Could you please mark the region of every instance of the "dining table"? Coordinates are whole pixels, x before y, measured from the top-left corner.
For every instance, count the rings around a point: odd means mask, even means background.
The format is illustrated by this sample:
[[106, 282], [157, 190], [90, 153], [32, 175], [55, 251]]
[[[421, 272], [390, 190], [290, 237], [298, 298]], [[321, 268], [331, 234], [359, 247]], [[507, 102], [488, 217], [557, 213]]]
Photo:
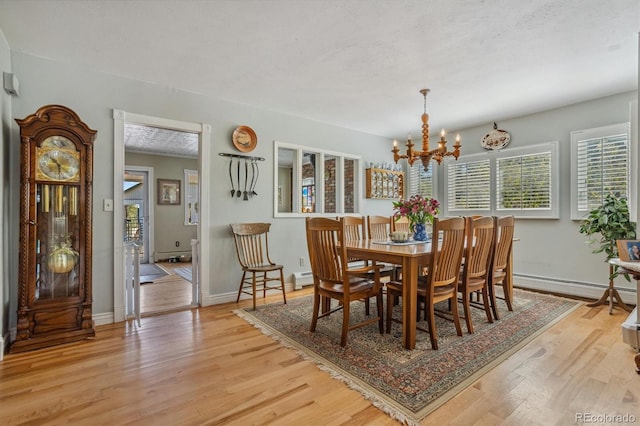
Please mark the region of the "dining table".
[[[361, 239], [346, 242], [347, 255], [352, 258], [402, 265], [402, 286], [403, 290], [402, 301], [402, 346], [407, 349], [414, 349], [416, 342], [416, 323], [418, 299], [417, 297], [418, 279], [423, 267], [427, 265], [431, 256], [432, 245], [431, 241], [424, 242], [412, 241], [397, 243], [386, 240]], [[507, 273], [505, 280], [505, 296], [513, 299], [513, 287], [512, 252], [510, 252], [508, 260]]]
[[347, 256], [360, 259], [393, 264], [402, 265], [402, 282], [403, 286], [402, 309], [402, 346], [407, 349], [414, 349], [416, 342], [416, 323], [418, 276], [422, 265], [427, 265], [431, 255], [431, 242], [416, 242], [396, 243], [382, 240], [361, 239], [346, 242]]

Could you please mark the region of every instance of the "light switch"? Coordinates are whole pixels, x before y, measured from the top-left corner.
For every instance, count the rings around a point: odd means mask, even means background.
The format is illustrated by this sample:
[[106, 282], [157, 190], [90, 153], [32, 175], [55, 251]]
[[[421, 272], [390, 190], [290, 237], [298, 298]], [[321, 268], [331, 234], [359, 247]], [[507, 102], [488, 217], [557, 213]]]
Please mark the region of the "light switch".
[[113, 200], [111, 199], [104, 199], [103, 202], [103, 210], [106, 211], [113, 211]]

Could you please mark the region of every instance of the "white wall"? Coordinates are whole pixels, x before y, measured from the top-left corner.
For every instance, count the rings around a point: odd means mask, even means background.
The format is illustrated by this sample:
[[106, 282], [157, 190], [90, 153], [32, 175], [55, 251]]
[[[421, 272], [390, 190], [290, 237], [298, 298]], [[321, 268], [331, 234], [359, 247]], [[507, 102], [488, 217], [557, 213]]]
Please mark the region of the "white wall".
[[[11, 249], [9, 242], [9, 231], [11, 224], [9, 220], [9, 205], [8, 201], [11, 190], [8, 177], [9, 173], [9, 160], [10, 130], [12, 125], [11, 104], [11, 98], [4, 90], [0, 90], [0, 150], [2, 154], [0, 164], [0, 175], [2, 179], [2, 186], [0, 190], [0, 242], [1, 246], [0, 253], [0, 278], [2, 285], [0, 285], [0, 360], [2, 359], [4, 346], [8, 344], [10, 294], [9, 289], [10, 276], [9, 271], [9, 253]], [[0, 75], [4, 72], [12, 72], [9, 46], [3, 34], [0, 30]]]

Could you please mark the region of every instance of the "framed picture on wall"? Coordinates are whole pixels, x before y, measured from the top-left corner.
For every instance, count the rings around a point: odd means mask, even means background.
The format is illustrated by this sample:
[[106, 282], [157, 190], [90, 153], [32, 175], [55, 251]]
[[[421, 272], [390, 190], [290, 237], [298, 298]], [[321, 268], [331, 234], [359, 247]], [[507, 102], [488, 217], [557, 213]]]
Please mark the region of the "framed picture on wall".
[[616, 242], [619, 256], [620, 260], [630, 262], [635, 262], [640, 261], [640, 240], [617, 240]]
[[157, 204], [162, 205], [178, 205], [181, 203], [180, 198], [180, 188], [181, 180], [157, 179]]

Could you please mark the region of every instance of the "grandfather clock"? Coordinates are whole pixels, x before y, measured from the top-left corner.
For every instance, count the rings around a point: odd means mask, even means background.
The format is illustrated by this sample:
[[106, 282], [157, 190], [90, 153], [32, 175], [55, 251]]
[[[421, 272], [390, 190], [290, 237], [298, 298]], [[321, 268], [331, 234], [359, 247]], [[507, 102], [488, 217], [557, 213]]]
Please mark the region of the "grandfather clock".
[[96, 135], [71, 109], [57, 105], [46, 105], [22, 120], [16, 120], [20, 127], [21, 145], [19, 273], [17, 324], [16, 340], [11, 344], [10, 352], [20, 352], [94, 337], [92, 314], [92, 181], [93, 145]]

